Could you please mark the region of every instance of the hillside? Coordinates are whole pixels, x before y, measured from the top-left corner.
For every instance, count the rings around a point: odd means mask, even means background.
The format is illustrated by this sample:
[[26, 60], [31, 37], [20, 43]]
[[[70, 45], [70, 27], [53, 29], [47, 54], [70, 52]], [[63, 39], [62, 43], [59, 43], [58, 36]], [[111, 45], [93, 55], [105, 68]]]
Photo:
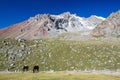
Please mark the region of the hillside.
[[105, 20], [101, 23], [97, 25], [95, 29], [93, 31], [93, 36], [95, 36], [107, 38], [111, 39], [114, 38], [119, 38], [120, 36], [120, 9], [119, 11], [109, 14], [111, 15], [107, 18], [105, 19], [107, 20]]
[[56, 39], [49, 39], [31, 40], [32, 41], [26, 40], [21, 40], [5, 39], [1, 39], [0, 42], [0, 70], [6, 70], [6, 69], [14, 67], [14, 68], [10, 70], [22, 71], [22, 66], [26, 64], [30, 66], [30, 70], [32, 70], [32, 67], [37, 64], [40, 66], [40, 71], [51, 71], [76, 70], [116, 70], [120, 71], [120, 41], [79, 41], [60, 40]]

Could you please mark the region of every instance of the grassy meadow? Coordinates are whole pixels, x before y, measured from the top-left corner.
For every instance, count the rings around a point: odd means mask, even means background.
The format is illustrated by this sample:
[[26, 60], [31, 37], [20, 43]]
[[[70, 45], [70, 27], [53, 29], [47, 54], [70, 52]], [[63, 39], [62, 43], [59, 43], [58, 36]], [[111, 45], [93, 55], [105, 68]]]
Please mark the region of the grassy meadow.
[[119, 75], [117, 74], [100, 74], [90, 73], [86, 73], [72, 72], [55, 72], [51, 73], [43, 72], [44, 73], [41, 72], [39, 73], [11, 73], [5, 74], [7, 73], [0, 74], [0, 80], [120, 80], [120, 73]]

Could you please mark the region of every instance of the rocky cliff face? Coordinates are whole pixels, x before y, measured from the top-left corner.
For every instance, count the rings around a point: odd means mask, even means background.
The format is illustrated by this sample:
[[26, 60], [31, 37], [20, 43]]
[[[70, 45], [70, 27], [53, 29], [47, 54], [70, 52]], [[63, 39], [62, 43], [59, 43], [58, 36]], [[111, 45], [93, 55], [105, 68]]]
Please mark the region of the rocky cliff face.
[[25, 21], [11, 26], [4, 29], [1, 29], [0, 32], [0, 37], [3, 38], [13, 38], [17, 39], [21, 38], [28, 39], [37, 39], [43, 37], [52, 37], [58, 34], [66, 32], [78, 32], [86, 30], [90, 30], [94, 29], [97, 24], [101, 23], [104, 19], [104, 18], [96, 16], [92, 16], [88, 18], [79, 17], [74, 14], [69, 14], [71, 13], [68, 12], [58, 15], [43, 14], [39, 14], [34, 17], [32, 17]]
[[120, 37], [120, 10], [114, 13], [110, 14], [110, 16], [100, 24], [98, 25], [97, 26], [93, 31], [93, 35], [95, 36], [99, 36], [110, 37]]

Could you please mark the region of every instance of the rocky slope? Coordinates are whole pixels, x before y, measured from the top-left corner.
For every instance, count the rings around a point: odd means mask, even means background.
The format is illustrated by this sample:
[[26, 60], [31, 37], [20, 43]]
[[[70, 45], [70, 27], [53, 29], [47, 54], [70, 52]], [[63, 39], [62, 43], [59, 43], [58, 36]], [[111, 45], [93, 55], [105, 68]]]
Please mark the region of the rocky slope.
[[28, 39], [37, 39], [43, 37], [53, 37], [58, 34], [68, 32], [79, 32], [89, 30], [87, 31], [94, 29], [97, 24], [101, 23], [104, 19], [104, 18], [96, 16], [92, 16], [88, 18], [79, 17], [74, 14], [69, 14], [71, 13], [68, 12], [58, 15], [43, 14], [39, 14], [34, 17], [32, 17], [25, 21], [11, 26], [4, 29], [1, 29], [0, 32], [0, 38], [13, 38], [17, 39], [21, 38]]
[[115, 37], [120, 37], [120, 10], [116, 12], [111, 14], [110, 15], [108, 18], [101, 23], [97, 25], [97, 26], [93, 31], [93, 36], [100, 36], [108, 38]]

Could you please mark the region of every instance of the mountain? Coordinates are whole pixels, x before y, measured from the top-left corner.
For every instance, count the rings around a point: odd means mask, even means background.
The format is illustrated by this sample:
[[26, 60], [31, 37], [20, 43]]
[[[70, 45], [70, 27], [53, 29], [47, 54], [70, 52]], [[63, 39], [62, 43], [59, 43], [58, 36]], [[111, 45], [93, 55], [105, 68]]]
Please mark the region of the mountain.
[[64, 12], [66, 13], [63, 13], [59, 15], [42, 14], [39, 14], [34, 17], [31, 17], [27, 20], [22, 22], [8, 27], [3, 29], [0, 29], [0, 38], [13, 38], [17, 39], [21, 38], [28, 39], [37, 39], [43, 37], [53, 37], [57, 35], [58, 34], [69, 32], [73, 32], [71, 33], [85, 31], [89, 30], [87, 31], [94, 29], [96, 25], [102, 22], [105, 18], [99, 17], [94, 15], [89, 17], [89, 18], [80, 17], [75, 14], [71, 14], [68, 12]]
[[97, 25], [97, 27], [93, 30], [92, 34], [94, 35], [92, 36], [98, 36], [99, 37], [100, 36], [109, 38], [114, 37], [120, 37], [120, 10], [116, 12], [111, 14], [110, 15], [108, 18], [101, 23]]

